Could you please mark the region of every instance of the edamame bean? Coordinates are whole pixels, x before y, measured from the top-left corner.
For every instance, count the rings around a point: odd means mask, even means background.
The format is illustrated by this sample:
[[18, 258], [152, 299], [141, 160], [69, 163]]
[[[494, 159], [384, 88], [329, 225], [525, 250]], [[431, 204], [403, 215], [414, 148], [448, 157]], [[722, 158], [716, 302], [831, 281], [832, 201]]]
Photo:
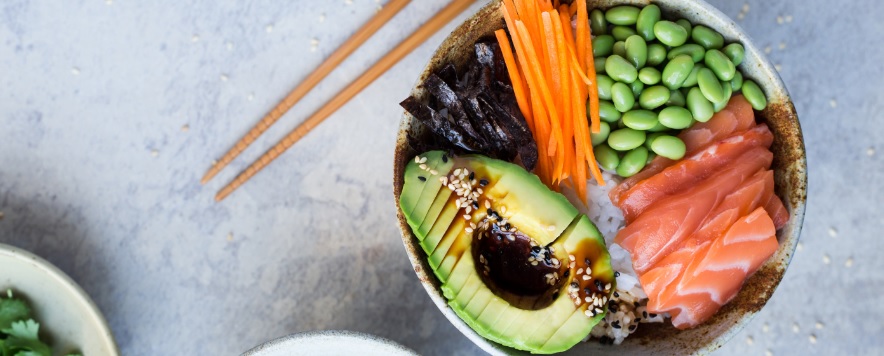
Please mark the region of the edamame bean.
[[618, 41], [614, 43], [612, 50], [613, 54], [626, 58], [627, 58], [626, 50], [625, 41]]
[[622, 6], [617, 6], [607, 10], [605, 14], [605, 19], [610, 23], [616, 25], [635, 25], [640, 12], [639, 8], [632, 6], [624, 5]]
[[614, 105], [618, 111], [623, 112], [629, 111], [633, 106], [635, 102], [635, 98], [633, 93], [629, 86], [623, 83], [613, 83], [612, 90], [612, 100]]
[[601, 100], [611, 100], [611, 88], [615, 81], [606, 75], [602, 74], [597, 74], [596, 80], [598, 88], [598, 95]]
[[604, 73], [605, 71], [605, 65], [606, 57], [594, 57], [594, 70], [598, 73]]
[[661, 78], [661, 72], [655, 68], [651, 67], [645, 67], [638, 71], [638, 80], [647, 85], [653, 85], [659, 83]]
[[645, 131], [655, 127], [658, 122], [657, 115], [655, 112], [648, 110], [632, 110], [622, 114], [622, 120], [625, 126], [632, 129]]
[[610, 132], [610, 125], [606, 122], [602, 121], [600, 124], [600, 128], [598, 133], [590, 133], [592, 145], [596, 146], [606, 141], [608, 136]]
[[651, 150], [651, 145], [656, 138], [662, 135], [663, 135], [667, 134], [663, 132], [654, 132], [647, 135], [644, 145], [647, 149]]
[[697, 85], [697, 75], [700, 69], [705, 68], [705, 65], [701, 63], [696, 63], [691, 71], [691, 72], [682, 84], [682, 87], [692, 87]]
[[698, 73], [697, 79], [699, 88], [705, 97], [712, 103], [723, 100], [724, 92], [716, 75], [708, 68], [703, 68]]
[[677, 24], [685, 29], [687, 33], [687, 37], [690, 38], [691, 36], [692, 30], [692, 26], [691, 24], [688, 20], [684, 19], [680, 19], [676, 21], [676, 25]]
[[730, 82], [732, 90], [732, 91], [736, 91], [741, 89], [743, 82], [743, 77], [741, 73], [742, 72], [736, 71], [734, 77]]
[[744, 49], [742, 45], [738, 43], [733, 43], [723, 48], [724, 53], [733, 63], [733, 64], [737, 66], [741, 64], [744, 58], [745, 52], [744, 54]]
[[659, 123], [659, 119], [657, 125], [647, 131], [655, 133], [666, 131], [670, 129]]
[[633, 149], [642, 145], [645, 140], [646, 136], [644, 131], [635, 130], [628, 127], [619, 129], [610, 133], [608, 139], [608, 143], [613, 150], [622, 151], [627, 151]]
[[767, 103], [765, 96], [763, 92], [759, 86], [753, 81], [748, 79], [744, 81], [742, 87], [742, 92], [747, 101], [748, 101], [755, 110], [762, 110], [766, 107]]
[[656, 22], [660, 21], [661, 17], [661, 10], [657, 5], [651, 4], [642, 8], [638, 16], [636, 25], [637, 31], [646, 41], [650, 41], [656, 38], [653, 31], [653, 27]]
[[637, 34], [636, 30], [632, 27], [624, 26], [614, 26], [611, 32], [612, 36], [618, 41], [623, 41], [630, 36]]
[[670, 89], [676, 89], [682, 86], [684, 82], [694, 67], [694, 63], [690, 56], [684, 55], [680, 55], [672, 59], [664, 68], [661, 79], [663, 84], [667, 86]]
[[616, 122], [621, 118], [621, 113], [616, 108], [612, 102], [605, 100], [600, 100], [599, 105], [599, 115], [602, 121], [611, 123]]
[[654, 109], [663, 105], [669, 100], [670, 94], [670, 89], [661, 85], [657, 85], [646, 89], [641, 94], [639, 98], [640, 106], [645, 109]]
[[590, 17], [590, 23], [591, 33], [597, 36], [599, 35], [603, 35], [607, 33], [607, 22], [604, 13], [597, 9], [595, 9], [590, 12], [589, 19]]
[[665, 106], [673, 106], [684, 107], [686, 103], [684, 94], [679, 90], [670, 90], [670, 99], [666, 102]]
[[731, 82], [722, 82], [721, 84], [724, 94], [725, 99], [719, 102], [713, 102], [713, 108], [716, 113], [724, 109], [727, 105], [731, 97], [732, 93]]
[[667, 57], [669, 60], [679, 55], [685, 54], [690, 56], [695, 63], [697, 63], [703, 60], [706, 50], [701, 46], [697, 44], [690, 43], [674, 48], [668, 52]]
[[735, 72], [735, 66], [725, 54], [716, 49], [711, 49], [706, 52], [704, 62], [707, 68], [713, 71], [718, 78], [723, 81], [728, 81], [734, 78], [733, 77]]
[[654, 26], [654, 34], [659, 41], [664, 44], [671, 47], [676, 47], [685, 43], [688, 37], [688, 33], [682, 26], [670, 21], [663, 20], [657, 22]]
[[619, 55], [614, 55], [607, 57], [605, 64], [605, 70], [608, 76], [617, 81], [625, 83], [631, 83], [637, 79], [637, 69], [629, 62]]
[[644, 147], [638, 147], [626, 153], [621, 160], [616, 170], [617, 174], [623, 177], [629, 177], [639, 172], [646, 165], [648, 156], [648, 150]]
[[685, 143], [677, 137], [668, 135], [661, 135], [655, 139], [651, 145], [652, 151], [658, 155], [674, 160], [678, 160], [684, 157], [686, 150]]
[[632, 91], [634, 98], [638, 98], [644, 89], [644, 84], [637, 80], [629, 84], [630, 88]]
[[667, 56], [667, 52], [665, 47], [657, 42], [652, 44], [648, 45], [648, 59], [646, 65], [651, 66], [655, 66], [661, 63], [665, 60]]
[[640, 35], [634, 35], [627, 38], [625, 42], [626, 58], [637, 68], [641, 68], [645, 66], [647, 60], [648, 50], [645, 40]]
[[609, 171], [615, 171], [620, 162], [620, 158], [618, 153], [606, 144], [600, 144], [594, 148], [594, 155], [599, 164], [602, 169]]
[[661, 110], [658, 116], [658, 119], [661, 124], [669, 128], [679, 130], [687, 128], [691, 125], [693, 118], [690, 111], [682, 107], [670, 106]]
[[703, 25], [698, 25], [693, 28], [691, 35], [692, 40], [707, 49], [718, 49], [722, 48], [724, 44], [724, 40], [721, 34]]
[[593, 51], [593, 56], [597, 57], [602, 56], [607, 56], [613, 53], [613, 46], [615, 42], [614, 38], [609, 35], [599, 35], [592, 39]]
[[714, 115], [714, 109], [712, 104], [703, 94], [700, 88], [696, 87], [690, 89], [686, 99], [687, 107], [690, 111], [693, 118], [700, 122], [707, 122]]

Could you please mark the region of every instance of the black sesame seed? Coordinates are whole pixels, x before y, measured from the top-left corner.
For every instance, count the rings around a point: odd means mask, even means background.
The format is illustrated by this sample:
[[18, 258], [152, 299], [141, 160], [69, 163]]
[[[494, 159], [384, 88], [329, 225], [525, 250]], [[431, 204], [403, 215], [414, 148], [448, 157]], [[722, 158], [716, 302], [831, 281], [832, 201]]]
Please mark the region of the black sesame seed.
[[635, 308], [641, 307], [639, 306], [641, 305], [637, 302], [633, 302]]
[[555, 292], [554, 292], [552, 297], [553, 299], [557, 299], [559, 295], [559, 292], [557, 291]]
[[619, 277], [620, 276], [620, 272], [619, 271], [615, 271], [614, 274], [615, 277]]
[[475, 172], [471, 172], [469, 175], [469, 179], [472, 180], [475, 178]]
[[532, 246], [532, 251], [536, 253], [538, 253], [542, 250], [541, 249], [539, 246], [534, 246], [533, 248]]
[[591, 260], [590, 262], [589, 258], [585, 258], [584, 261], [586, 266], [590, 266], [591, 264]]
[[474, 209], [478, 209], [479, 207], [479, 206], [478, 202], [474, 201], [473, 201], [472, 205]]
[[493, 211], [491, 209], [487, 209], [486, 212], [487, 215], [492, 215]]
[[652, 318], [654, 318], [658, 315], [656, 314], [655, 314], [651, 313], [650, 316]]
[[584, 288], [584, 292], [586, 295], [590, 295], [592, 293], [590, 289], [587, 287], [588, 288]]
[[595, 285], [597, 289], [601, 290], [602, 289], [602, 285], [600, 280], [596, 279], [594, 282]]
[[442, 158], [441, 156], [443, 162], [446, 163], [448, 162], [448, 158], [446, 154], [445, 156], [443, 153]]
[[618, 305], [617, 307], [616, 303], [609, 303], [608, 308], [611, 313], [616, 313], [618, 309]]
[[418, 178], [420, 181], [424, 181], [428, 180], [426, 178], [422, 176], [418, 176]]
[[508, 230], [511, 229], [511, 225], [512, 224], [508, 223], [504, 225], [504, 228]]
[[619, 298], [619, 293], [615, 291], [613, 294], [613, 295], [615, 298]]
[[485, 186], [489, 184], [489, 181], [486, 179], [481, 179], [479, 182], [480, 186]]
[[569, 277], [570, 273], [570, 270], [565, 270], [564, 274], [562, 275], [565, 277]]
[[642, 318], [641, 317], [637, 317], [635, 320], [636, 323], [640, 322]]
[[611, 323], [611, 326], [616, 329], [620, 329], [621, 328], [619, 319], [618, 320]]
[[630, 332], [635, 331], [637, 327], [637, 325], [633, 325], [635, 324], [631, 325], [630, 325], [628, 329], [629, 329]]
[[499, 234], [496, 234], [495, 237], [496, 237], [498, 241], [502, 241], [503, 240], [503, 236]]
[[648, 314], [645, 310], [644, 312], [643, 310], [642, 315], [644, 318], [648, 318]]
[[579, 287], [577, 282], [572, 282], [570, 286], [573, 288], [577, 288]]
[[607, 344], [609, 340], [612, 340], [607, 336], [602, 336], [599, 340], [600, 343], [604, 345], [605, 344]]

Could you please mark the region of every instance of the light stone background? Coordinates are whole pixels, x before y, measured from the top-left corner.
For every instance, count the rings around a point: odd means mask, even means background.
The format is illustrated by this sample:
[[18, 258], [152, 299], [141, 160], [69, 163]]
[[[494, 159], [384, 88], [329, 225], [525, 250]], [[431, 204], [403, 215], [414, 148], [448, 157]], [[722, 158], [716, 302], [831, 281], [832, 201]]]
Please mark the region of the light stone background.
[[[444, 5], [442, 1], [414, 1], [213, 182], [201, 187], [197, 180], [217, 157], [377, 10], [377, 0], [260, 1], [1, 0], [0, 5], [0, 235], [0, 242], [25, 248], [53, 262], [83, 286], [107, 317], [124, 355], [196, 354], [233, 355], [280, 335], [316, 329], [346, 329], [382, 335], [428, 355], [473, 354], [481, 352], [450, 325], [434, 307], [412, 272], [399, 238], [391, 189], [392, 154], [401, 101], [435, 48], [455, 24], [446, 27], [222, 204], [213, 203], [213, 194], [237, 172]], [[876, 0], [841, 1], [716, 1], [712, 3], [737, 20], [781, 68], [781, 73], [794, 98], [808, 147], [809, 197], [802, 241], [782, 284], [758, 317], [718, 353], [725, 355], [798, 354], [882, 354], [884, 272], [882, 215], [884, 76], [881, 37], [884, 3]]]

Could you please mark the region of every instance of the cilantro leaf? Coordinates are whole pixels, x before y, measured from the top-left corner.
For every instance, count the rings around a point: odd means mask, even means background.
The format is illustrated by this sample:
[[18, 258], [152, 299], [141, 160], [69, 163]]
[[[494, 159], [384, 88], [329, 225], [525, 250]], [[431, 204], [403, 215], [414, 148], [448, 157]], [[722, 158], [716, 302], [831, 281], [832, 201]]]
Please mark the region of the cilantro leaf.
[[9, 299], [0, 298], [0, 330], [9, 328], [13, 322], [21, 320], [27, 319], [31, 311], [25, 302], [19, 299], [7, 298]]
[[[51, 349], [45, 344], [39, 341], [38, 336], [39, 328], [39, 324], [32, 319], [25, 321], [21, 321], [13, 322], [9, 328], [0, 330], [9, 335], [6, 339], [6, 347], [17, 356], [21, 355], [26, 356], [51, 356]], [[30, 351], [34, 353], [26, 353]]]

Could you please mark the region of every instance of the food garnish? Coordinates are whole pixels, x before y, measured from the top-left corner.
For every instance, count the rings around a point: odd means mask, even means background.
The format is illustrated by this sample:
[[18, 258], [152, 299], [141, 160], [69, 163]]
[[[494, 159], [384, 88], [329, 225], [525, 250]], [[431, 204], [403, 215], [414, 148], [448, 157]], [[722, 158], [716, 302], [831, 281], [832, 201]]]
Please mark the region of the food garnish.
[[[40, 324], [32, 318], [32, 311], [25, 301], [14, 297], [11, 290], [6, 290], [6, 298], [0, 297], [0, 356], [52, 356], [52, 348], [39, 339]], [[66, 356], [79, 356], [79, 354], [69, 354]]]

